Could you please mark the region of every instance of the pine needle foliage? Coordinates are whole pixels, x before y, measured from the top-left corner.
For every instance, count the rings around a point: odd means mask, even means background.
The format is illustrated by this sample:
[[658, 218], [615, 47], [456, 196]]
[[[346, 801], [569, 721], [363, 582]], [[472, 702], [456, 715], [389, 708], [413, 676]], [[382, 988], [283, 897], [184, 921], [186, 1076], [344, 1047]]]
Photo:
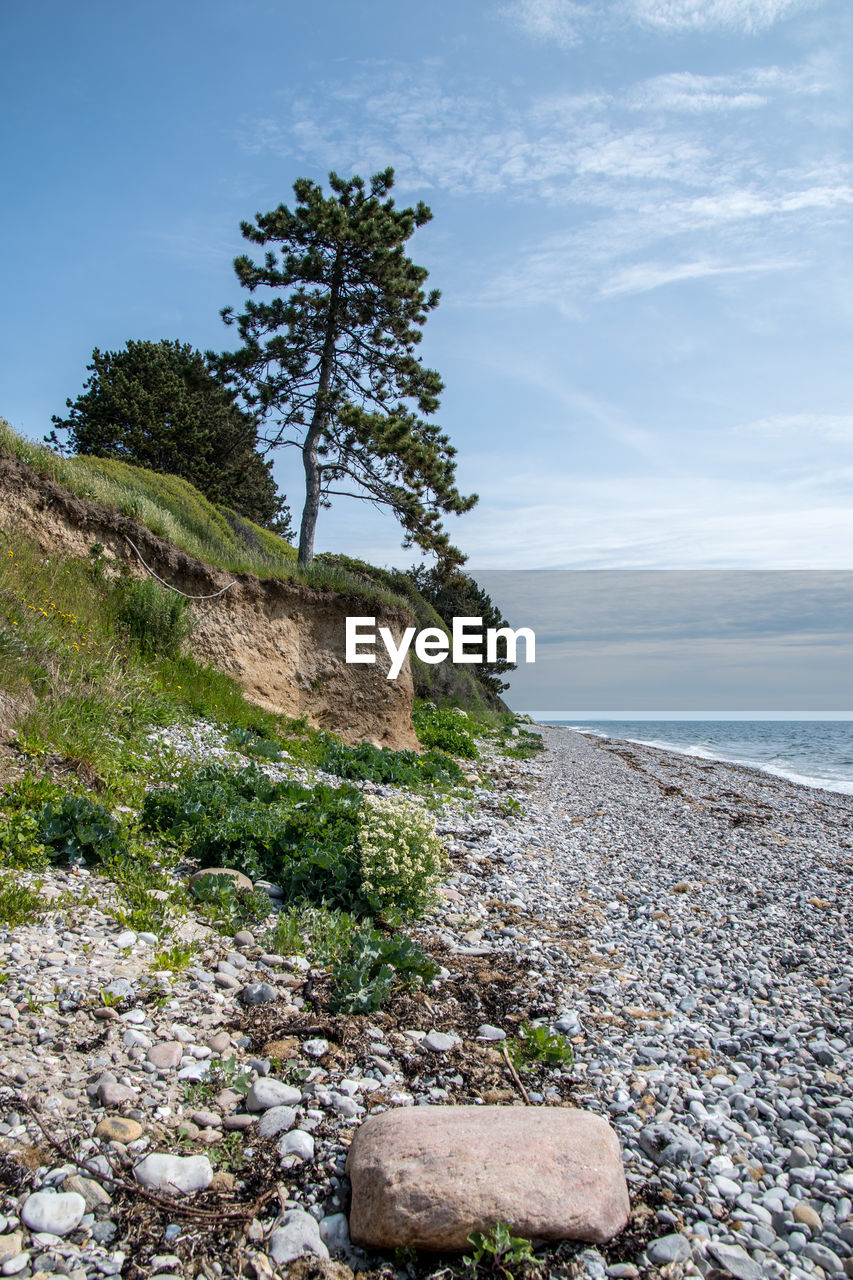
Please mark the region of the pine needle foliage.
[[243, 254], [234, 261], [239, 283], [251, 293], [269, 290], [260, 301], [250, 297], [239, 316], [229, 307], [221, 312], [226, 324], [236, 325], [243, 346], [230, 353], [207, 355], [212, 366], [239, 394], [247, 409], [267, 423], [260, 433], [270, 447], [291, 446], [301, 451], [307, 489], [299, 540], [299, 564], [311, 564], [318, 511], [334, 496], [350, 496], [392, 509], [405, 531], [404, 545], [416, 544], [454, 564], [463, 560], [441, 527], [441, 515], [469, 511], [477, 496], [463, 496], [455, 486], [455, 449], [433, 420], [443, 385], [437, 372], [426, 367], [415, 353], [428, 315], [439, 303], [439, 291], [423, 289], [428, 273], [404, 254], [405, 243], [433, 216], [426, 205], [397, 209], [390, 195], [395, 175], [390, 167], [369, 180], [329, 175], [330, 195], [308, 178], [296, 180], [294, 210], [283, 205], [240, 225], [245, 239], [266, 250], [260, 263]]

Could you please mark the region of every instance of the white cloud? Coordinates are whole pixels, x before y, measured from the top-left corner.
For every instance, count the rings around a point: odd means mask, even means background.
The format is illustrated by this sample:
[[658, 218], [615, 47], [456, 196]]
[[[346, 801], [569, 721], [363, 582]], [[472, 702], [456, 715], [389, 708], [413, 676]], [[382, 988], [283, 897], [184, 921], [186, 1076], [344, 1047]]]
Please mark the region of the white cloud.
[[533, 38], [566, 47], [579, 43], [587, 33], [597, 28], [625, 24], [636, 25], [665, 34], [704, 33], [716, 31], [755, 34], [820, 4], [823, 0], [592, 0], [584, 4], [571, 0], [512, 0], [500, 9], [502, 15]]
[[[853, 414], [824, 414], [816, 413], [804, 414], [800, 413], [765, 417], [735, 429], [739, 432], [748, 432], [772, 438], [782, 438], [799, 437], [805, 440], [817, 438], [833, 443], [853, 444]], [[832, 473], [834, 478], [840, 478], [838, 471]]]
[[685, 72], [673, 73], [657, 76], [642, 83], [627, 97], [627, 104], [634, 112], [647, 110], [695, 114], [760, 108], [770, 101], [767, 92], [759, 91], [777, 86], [778, 82], [771, 69], [764, 73], [750, 72], [737, 76], [708, 76]]
[[501, 8], [501, 13], [523, 29], [528, 34], [536, 38], [555, 43], [564, 48], [579, 43], [582, 31], [592, 13], [589, 7], [581, 5], [572, 0], [513, 0]]
[[564, 476], [561, 499], [525, 503], [519, 477], [515, 495], [520, 504], [508, 511], [499, 508], [485, 486], [481, 485], [482, 505], [467, 518], [464, 542], [470, 565], [483, 568], [762, 568], [853, 569], [853, 509], [846, 503], [796, 500], [795, 492], [730, 479], [725, 490], [684, 476], [660, 485], [648, 478], [639, 483], [618, 478], [605, 485], [579, 484]]
[[736, 31], [752, 34], [765, 29], [814, 5], [818, 0], [626, 0], [624, 7], [628, 14], [641, 24], [665, 32], [693, 31], [706, 32], [715, 30]]
[[[585, 298], [644, 292], [678, 280], [708, 280], [781, 270], [808, 263], [815, 237], [853, 205], [853, 166], [838, 157], [834, 131], [803, 128], [805, 105], [841, 102], [842, 79], [830, 58], [818, 56], [793, 67], [753, 66], [720, 76], [678, 71], [608, 91], [542, 94], [533, 98], [470, 76], [462, 87], [447, 78], [438, 64], [368, 63], [348, 80], [318, 85], [314, 99], [292, 99], [282, 118], [265, 120], [253, 131], [248, 146], [346, 172], [372, 172], [393, 163], [402, 195], [442, 190], [461, 197], [500, 198], [565, 210], [567, 231], [515, 245], [511, 257], [480, 265], [488, 286], [464, 273], [458, 280], [454, 298], [505, 303], [548, 302], [575, 316]], [[791, 126], [799, 127], [796, 148], [790, 143]], [[748, 113], [748, 126], [727, 119]]]
[[800, 263], [781, 260], [764, 261], [729, 264], [707, 261], [699, 261], [679, 263], [660, 263], [648, 262], [636, 263], [619, 271], [603, 284], [601, 291], [602, 297], [647, 292], [669, 284], [718, 276], [752, 274], [792, 269]]

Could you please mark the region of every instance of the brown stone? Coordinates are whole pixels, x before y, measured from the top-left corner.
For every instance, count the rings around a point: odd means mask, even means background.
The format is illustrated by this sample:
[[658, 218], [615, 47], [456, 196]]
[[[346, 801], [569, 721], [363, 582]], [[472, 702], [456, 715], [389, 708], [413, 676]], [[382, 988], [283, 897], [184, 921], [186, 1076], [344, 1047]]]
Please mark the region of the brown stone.
[[118, 1106], [136, 1100], [136, 1092], [131, 1087], [119, 1084], [114, 1080], [106, 1079], [99, 1082], [97, 1093], [98, 1098], [104, 1106]]
[[300, 1043], [295, 1037], [286, 1037], [269, 1041], [263, 1046], [262, 1053], [268, 1057], [281, 1059], [294, 1057], [298, 1055]]
[[208, 1190], [222, 1193], [226, 1193], [233, 1190], [236, 1182], [235, 1176], [227, 1170], [217, 1170], [214, 1174]]
[[183, 1047], [180, 1042], [174, 1041], [172, 1042], [162, 1042], [154, 1045], [147, 1052], [147, 1060], [160, 1070], [172, 1069], [180, 1065], [183, 1055]]
[[342, 1263], [331, 1260], [323, 1259], [309, 1255], [304, 1255], [297, 1258], [287, 1266], [288, 1280], [352, 1280], [354, 1274], [351, 1269]]
[[793, 1209], [793, 1218], [799, 1223], [806, 1225], [813, 1234], [822, 1232], [824, 1224], [820, 1216], [812, 1206], [806, 1203], [800, 1202]]
[[75, 1192], [83, 1197], [88, 1212], [93, 1212], [100, 1207], [111, 1204], [111, 1196], [95, 1180], [77, 1175], [71, 1175], [63, 1181], [63, 1191], [68, 1192]]
[[208, 1037], [206, 1044], [212, 1051], [221, 1054], [226, 1052], [231, 1046], [231, 1039], [227, 1032], [221, 1031]]
[[202, 869], [191, 876], [189, 882], [191, 886], [206, 876], [226, 876], [231, 878], [237, 890], [252, 890], [252, 881], [242, 873], [234, 869], [219, 867], [211, 867]]
[[603, 1118], [578, 1109], [553, 1107], [426, 1106], [394, 1109], [368, 1118], [354, 1136], [346, 1166], [352, 1185], [351, 1236], [355, 1244], [383, 1248], [410, 1247], [427, 1250], [462, 1250], [473, 1232], [490, 1230], [498, 1221], [508, 1222], [516, 1234], [535, 1240], [577, 1239], [599, 1244], [608, 1241], [625, 1227], [631, 1210], [617, 1135]]
[[119, 1117], [107, 1117], [99, 1122], [95, 1130], [96, 1136], [106, 1141], [112, 1141], [119, 1142], [125, 1145], [138, 1139], [143, 1135], [143, 1128], [136, 1120]]

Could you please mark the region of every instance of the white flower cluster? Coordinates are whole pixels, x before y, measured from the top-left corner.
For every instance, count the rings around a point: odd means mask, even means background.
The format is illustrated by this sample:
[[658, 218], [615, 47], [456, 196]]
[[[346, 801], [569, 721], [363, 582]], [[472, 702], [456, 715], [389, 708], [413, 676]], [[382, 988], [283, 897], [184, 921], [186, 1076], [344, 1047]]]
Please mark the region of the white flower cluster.
[[364, 894], [375, 910], [387, 913], [389, 909], [408, 917], [422, 915], [435, 899], [435, 890], [448, 865], [447, 853], [440, 837], [436, 834], [434, 817], [419, 806], [408, 801], [398, 802], [368, 796], [360, 819], [359, 846]]

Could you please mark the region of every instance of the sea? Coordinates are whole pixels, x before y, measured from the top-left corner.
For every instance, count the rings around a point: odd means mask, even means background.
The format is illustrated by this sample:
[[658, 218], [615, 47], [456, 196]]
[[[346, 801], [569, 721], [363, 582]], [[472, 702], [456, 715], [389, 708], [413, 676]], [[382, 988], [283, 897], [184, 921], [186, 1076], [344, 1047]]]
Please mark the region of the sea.
[[745, 765], [806, 786], [853, 795], [853, 721], [791, 720], [626, 720], [553, 721], [584, 732], [640, 743], [690, 756]]

